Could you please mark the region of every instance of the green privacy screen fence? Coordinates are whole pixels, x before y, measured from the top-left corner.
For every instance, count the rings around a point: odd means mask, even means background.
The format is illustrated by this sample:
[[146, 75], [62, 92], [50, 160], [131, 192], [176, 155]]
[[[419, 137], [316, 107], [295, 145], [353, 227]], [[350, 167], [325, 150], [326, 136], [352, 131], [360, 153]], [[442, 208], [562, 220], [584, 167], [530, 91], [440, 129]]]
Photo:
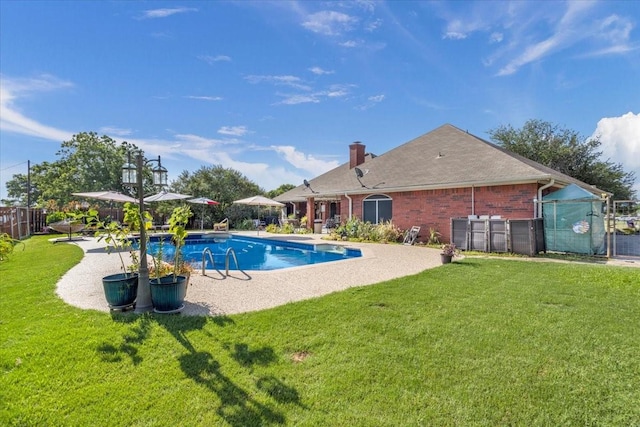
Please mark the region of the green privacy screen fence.
[[606, 253], [605, 236], [605, 205], [602, 199], [576, 185], [572, 184], [542, 198], [545, 240], [547, 251], [567, 252], [580, 254], [601, 255]]

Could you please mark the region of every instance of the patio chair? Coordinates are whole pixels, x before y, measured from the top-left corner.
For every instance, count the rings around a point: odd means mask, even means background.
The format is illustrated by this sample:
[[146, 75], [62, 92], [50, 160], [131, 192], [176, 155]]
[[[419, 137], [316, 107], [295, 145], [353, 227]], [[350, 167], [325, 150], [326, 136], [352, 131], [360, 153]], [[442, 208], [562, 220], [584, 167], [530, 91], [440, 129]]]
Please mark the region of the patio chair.
[[214, 224], [213, 229], [215, 231], [228, 231], [229, 229], [229, 227], [228, 218], [226, 218], [221, 221], [222, 222], [216, 223]]

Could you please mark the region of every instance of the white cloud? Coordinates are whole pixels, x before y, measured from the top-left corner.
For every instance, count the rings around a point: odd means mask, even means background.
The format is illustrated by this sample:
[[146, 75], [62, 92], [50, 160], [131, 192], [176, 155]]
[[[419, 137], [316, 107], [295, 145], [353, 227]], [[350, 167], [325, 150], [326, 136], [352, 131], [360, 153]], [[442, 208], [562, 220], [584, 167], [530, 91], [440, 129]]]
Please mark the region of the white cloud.
[[272, 75], [250, 75], [244, 78], [250, 83], [256, 84], [265, 82], [281, 86], [289, 86], [297, 89], [304, 90], [312, 90], [308, 85], [304, 84], [300, 78], [294, 76], [288, 75], [270, 76]]
[[363, 111], [373, 107], [384, 100], [385, 99], [385, 95], [381, 94], [382, 95], [376, 95], [368, 97], [366, 103], [355, 108], [359, 110]]
[[625, 172], [634, 172], [636, 177], [636, 183], [634, 187], [640, 197], [640, 113], [636, 114], [630, 112], [618, 117], [606, 117], [601, 119], [598, 123], [596, 129], [591, 138], [599, 137], [602, 144], [600, 147], [604, 157], [609, 159], [613, 162], [622, 164]]
[[490, 36], [490, 43], [501, 43], [504, 37], [503, 33], [499, 32], [493, 32]]
[[376, 30], [380, 27], [381, 27], [383, 22], [382, 19], [377, 19], [373, 21], [366, 24], [364, 29], [368, 32], [372, 32]]
[[321, 75], [332, 74], [335, 72], [333, 71], [328, 71], [316, 66], [317, 67], [312, 67], [308, 70], [317, 75]]
[[348, 31], [350, 31], [357, 22], [357, 18], [348, 15], [340, 12], [332, 11], [321, 11], [307, 16], [307, 20], [302, 23], [303, 27], [315, 33], [331, 36], [336, 36]]
[[339, 44], [340, 46], [348, 48], [354, 48], [358, 46], [358, 42], [353, 40], [349, 40]]
[[163, 18], [182, 13], [194, 12], [198, 10], [194, 8], [181, 7], [179, 8], [167, 8], [153, 9], [144, 11], [142, 15], [142, 19], [148, 19]]
[[223, 99], [222, 97], [216, 96], [201, 96], [192, 95], [188, 96], [185, 96], [185, 98], [198, 100], [213, 101], [219, 101]]
[[249, 131], [246, 126], [222, 126], [217, 132], [220, 134], [224, 135], [237, 136], [235, 137], [243, 136], [249, 133]]
[[295, 105], [305, 103], [319, 103], [320, 101], [316, 94], [283, 94], [279, 93], [276, 95], [283, 97], [284, 99], [275, 105], [281, 104], [288, 105]]
[[206, 62], [210, 65], [212, 65], [217, 62], [231, 62], [231, 57], [224, 55], [219, 55], [215, 56], [209, 55], [201, 55], [197, 56], [197, 58], [205, 62]]
[[285, 159], [290, 164], [297, 168], [308, 172], [312, 176], [317, 176], [337, 167], [339, 165], [338, 161], [325, 161], [317, 158], [312, 155], [303, 153], [299, 151], [293, 146], [274, 146], [276, 145], [270, 147]]
[[73, 132], [63, 130], [48, 126], [38, 122], [23, 115], [15, 105], [19, 99], [29, 97], [34, 93], [72, 88], [73, 84], [50, 75], [44, 74], [34, 78], [30, 78], [14, 79], [3, 76], [0, 79], [0, 129], [10, 132], [38, 137], [47, 140], [60, 142], [71, 139]]

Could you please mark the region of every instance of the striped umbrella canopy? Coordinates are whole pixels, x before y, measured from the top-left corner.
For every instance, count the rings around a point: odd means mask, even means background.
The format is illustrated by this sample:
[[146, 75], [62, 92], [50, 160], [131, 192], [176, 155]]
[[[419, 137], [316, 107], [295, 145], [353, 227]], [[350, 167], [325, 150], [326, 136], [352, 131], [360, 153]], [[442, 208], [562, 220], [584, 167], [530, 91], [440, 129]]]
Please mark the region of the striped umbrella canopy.
[[188, 202], [196, 204], [201, 204], [203, 205], [201, 217], [201, 230], [203, 230], [203, 227], [204, 213], [206, 205], [217, 205], [220, 203], [216, 201], [205, 197], [198, 197], [200, 198], [196, 198], [187, 200]]

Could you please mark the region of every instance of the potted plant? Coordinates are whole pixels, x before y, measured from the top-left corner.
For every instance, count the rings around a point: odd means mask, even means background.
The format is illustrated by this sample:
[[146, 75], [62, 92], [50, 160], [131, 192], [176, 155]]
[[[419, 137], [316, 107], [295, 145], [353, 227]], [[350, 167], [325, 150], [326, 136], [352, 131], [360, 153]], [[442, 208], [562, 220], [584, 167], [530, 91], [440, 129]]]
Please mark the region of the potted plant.
[[444, 264], [451, 263], [453, 258], [459, 255], [459, 251], [454, 243], [447, 243], [442, 246], [441, 259], [442, 264]]
[[[98, 230], [95, 235], [99, 242], [103, 240], [107, 245], [105, 248], [108, 253], [117, 253], [121, 264], [121, 272], [103, 277], [102, 282], [106, 300], [111, 309], [124, 309], [133, 307], [137, 296], [138, 280], [137, 268], [138, 262], [137, 252], [132, 249], [132, 241], [130, 238], [130, 228], [113, 221], [107, 222], [101, 222], [97, 221], [97, 211], [91, 211], [90, 214], [95, 216]], [[128, 266], [123, 256], [123, 252], [128, 252], [132, 261]], [[135, 209], [135, 207], [128, 207], [128, 209]]]
[[153, 264], [150, 281], [151, 298], [155, 311], [161, 313], [172, 313], [181, 311], [184, 307], [184, 301], [191, 269], [190, 265], [184, 261], [182, 254], [182, 247], [187, 236], [186, 225], [189, 219], [193, 215], [189, 206], [183, 206], [174, 209], [169, 220], [169, 233], [174, 246], [172, 259], [167, 262], [163, 262], [163, 243], [161, 242], [158, 252], [153, 258]]

